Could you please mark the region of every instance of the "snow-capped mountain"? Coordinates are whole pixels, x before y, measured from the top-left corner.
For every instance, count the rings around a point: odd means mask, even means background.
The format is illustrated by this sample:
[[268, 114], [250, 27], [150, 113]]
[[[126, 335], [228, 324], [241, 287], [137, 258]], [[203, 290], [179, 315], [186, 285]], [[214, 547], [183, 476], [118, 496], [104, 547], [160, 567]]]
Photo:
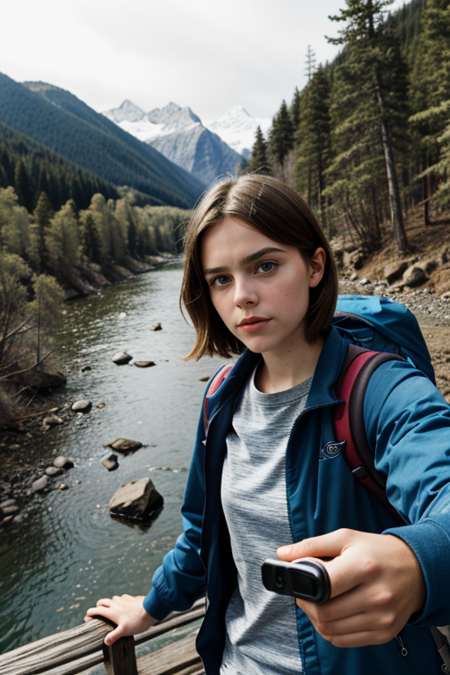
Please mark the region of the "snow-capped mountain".
[[270, 120], [251, 118], [242, 106], [236, 106], [217, 120], [203, 124], [198, 116], [188, 107], [183, 108], [172, 102], [162, 108], [158, 108], [146, 113], [126, 99], [119, 108], [106, 111], [103, 114], [122, 128], [142, 141], [149, 143], [169, 159], [194, 175], [206, 184], [225, 173], [234, 173], [241, 160], [250, 156], [257, 126], [261, 126], [262, 132], [266, 133], [270, 125]]
[[271, 125], [271, 120], [264, 118], [252, 118], [247, 112], [243, 106], [237, 105], [228, 111], [217, 120], [209, 120], [204, 122], [205, 127], [216, 134], [233, 149], [247, 159], [251, 157], [251, 151], [255, 140], [256, 130], [259, 125], [265, 137]]

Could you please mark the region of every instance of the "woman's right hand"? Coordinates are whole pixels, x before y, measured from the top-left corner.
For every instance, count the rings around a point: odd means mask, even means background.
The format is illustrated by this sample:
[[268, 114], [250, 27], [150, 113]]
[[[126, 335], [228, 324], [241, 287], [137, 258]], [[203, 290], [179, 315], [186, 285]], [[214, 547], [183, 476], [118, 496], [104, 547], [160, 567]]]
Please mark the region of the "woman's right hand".
[[156, 619], [150, 616], [143, 607], [143, 603], [145, 596], [133, 596], [126, 594], [121, 596], [115, 596], [98, 600], [96, 607], [88, 609], [83, 621], [90, 621], [93, 617], [102, 616], [116, 624], [118, 626], [105, 637], [104, 643], [109, 647], [120, 638], [126, 636], [135, 635], [143, 632], [156, 623]]

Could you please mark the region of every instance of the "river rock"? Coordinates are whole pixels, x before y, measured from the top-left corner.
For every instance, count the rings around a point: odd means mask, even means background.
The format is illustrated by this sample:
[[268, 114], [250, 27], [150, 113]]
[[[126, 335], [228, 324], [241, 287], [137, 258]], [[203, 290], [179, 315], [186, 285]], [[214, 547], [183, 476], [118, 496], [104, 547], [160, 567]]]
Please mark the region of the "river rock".
[[402, 278], [404, 273], [408, 267], [408, 263], [404, 261], [400, 262], [396, 262], [389, 264], [384, 270], [384, 275], [387, 281], [390, 285]]
[[80, 370], [80, 372], [84, 373], [92, 370], [92, 366], [88, 365], [84, 365]]
[[73, 468], [74, 465], [72, 460], [63, 456], [57, 456], [53, 462], [53, 466], [57, 468], [61, 468], [67, 470], [71, 468]]
[[4, 509], [9, 507], [12, 506], [16, 506], [17, 504], [16, 500], [14, 499], [8, 499], [1, 503], [0, 504], [0, 510], [4, 511]]
[[45, 469], [46, 476], [47, 475], [53, 477], [61, 475], [63, 473], [63, 469], [62, 468], [58, 468], [54, 466], [50, 466]]
[[34, 493], [35, 492], [39, 492], [44, 490], [47, 488], [49, 479], [47, 475], [45, 475], [33, 482], [31, 487]]
[[58, 486], [60, 490], [65, 490], [69, 489], [69, 487], [67, 483], [63, 483]]
[[118, 462], [118, 458], [116, 454], [114, 453], [108, 453], [101, 461], [102, 465], [109, 471], [113, 471], [117, 469], [119, 465]]
[[91, 408], [92, 408], [92, 404], [90, 401], [86, 400], [80, 400], [73, 403], [72, 407], [72, 411], [80, 413], [85, 413], [83, 414], [90, 412]]
[[370, 285], [371, 283], [370, 279], [364, 278], [359, 281], [359, 284], [362, 286]]
[[143, 444], [141, 442], [135, 441], [128, 439], [120, 438], [107, 445], [117, 451], [123, 454], [131, 453], [141, 448]]
[[153, 331], [153, 332], [162, 330], [162, 326], [159, 322], [152, 326], [150, 330]]
[[14, 515], [20, 511], [20, 507], [16, 504], [6, 507], [5, 506], [2, 510], [4, 516]]
[[154, 361], [136, 361], [135, 360], [134, 365], [141, 368], [146, 368], [151, 367], [156, 365]]
[[163, 499], [156, 489], [150, 478], [143, 478], [142, 479], [121, 485], [114, 494], [109, 503], [109, 508], [112, 515], [134, 520], [144, 520], [154, 511], [160, 508], [163, 504]]
[[403, 280], [404, 284], [412, 288], [422, 285], [427, 280], [427, 276], [424, 270], [420, 267], [416, 265], [411, 265], [406, 271], [403, 276]]
[[133, 357], [129, 354], [125, 352], [119, 352], [114, 355], [111, 360], [117, 365], [123, 365], [127, 364], [131, 361]]
[[43, 425], [46, 426], [51, 427], [63, 424], [63, 420], [59, 417], [57, 415], [53, 414], [48, 416], [43, 419]]

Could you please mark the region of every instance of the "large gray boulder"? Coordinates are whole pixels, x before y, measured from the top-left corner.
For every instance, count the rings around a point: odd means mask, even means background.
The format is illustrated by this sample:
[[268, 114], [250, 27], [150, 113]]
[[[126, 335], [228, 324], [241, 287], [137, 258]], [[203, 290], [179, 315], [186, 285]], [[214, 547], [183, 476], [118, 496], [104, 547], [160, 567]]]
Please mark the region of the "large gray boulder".
[[424, 270], [420, 267], [416, 265], [411, 265], [406, 271], [403, 276], [403, 281], [406, 286], [413, 288], [418, 287], [427, 281], [427, 276]]
[[133, 520], [145, 520], [155, 511], [163, 505], [163, 497], [159, 494], [150, 478], [143, 478], [136, 481], [120, 485], [111, 499], [109, 503], [109, 507], [111, 515]]
[[404, 273], [408, 267], [408, 263], [404, 261], [400, 262], [396, 262], [392, 263], [386, 267], [384, 271], [384, 275], [388, 283], [392, 284], [402, 278]]

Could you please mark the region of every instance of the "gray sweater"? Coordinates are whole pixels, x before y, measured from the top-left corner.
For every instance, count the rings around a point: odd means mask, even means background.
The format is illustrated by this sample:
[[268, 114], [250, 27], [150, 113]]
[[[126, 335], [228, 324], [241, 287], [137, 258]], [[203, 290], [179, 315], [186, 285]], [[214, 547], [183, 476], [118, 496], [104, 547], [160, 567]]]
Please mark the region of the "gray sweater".
[[255, 388], [253, 373], [243, 392], [233, 418], [233, 427], [227, 438], [227, 453], [222, 474], [221, 499], [230, 535], [232, 551], [238, 574], [238, 583], [231, 598], [226, 614], [227, 635], [220, 675], [274, 675], [292, 675], [303, 672], [296, 628], [296, 612], [294, 599], [267, 591], [262, 585], [261, 564], [267, 557], [276, 558], [277, 547], [293, 542], [287, 508], [285, 469], [285, 455], [289, 436], [296, 419], [305, 406], [312, 378], [291, 389], [273, 394], [263, 394]]

